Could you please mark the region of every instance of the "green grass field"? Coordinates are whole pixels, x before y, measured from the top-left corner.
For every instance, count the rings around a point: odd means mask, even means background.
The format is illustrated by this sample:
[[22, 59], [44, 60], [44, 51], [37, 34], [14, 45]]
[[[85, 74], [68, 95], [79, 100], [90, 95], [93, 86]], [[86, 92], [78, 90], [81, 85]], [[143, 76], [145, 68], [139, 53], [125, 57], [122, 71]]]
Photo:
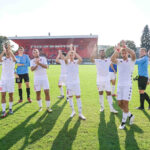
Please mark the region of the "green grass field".
[[[133, 82], [133, 88], [132, 99], [130, 102], [130, 110], [135, 116], [135, 123], [131, 126], [127, 125], [125, 130], [118, 130], [122, 116], [122, 114], [118, 106], [116, 101], [114, 99], [114, 104], [115, 108], [120, 112], [116, 115], [110, 113], [108, 103], [105, 97], [105, 113], [100, 113], [99, 111], [100, 107], [98, 94], [96, 84], [96, 69], [95, 65], [81, 65], [79, 69], [80, 73], [81, 91], [82, 95], [81, 99], [83, 108], [83, 113], [87, 119], [86, 121], [79, 120], [77, 115], [72, 119], [70, 119], [71, 110], [70, 109], [69, 103], [67, 103], [65, 99], [61, 100], [58, 100], [57, 97], [59, 94], [59, 90], [57, 86], [60, 72], [60, 66], [50, 66], [48, 70], [49, 82], [50, 82], [51, 106], [54, 112], [50, 113], [47, 113], [44, 108], [42, 112], [38, 112], [38, 105], [35, 98], [35, 94], [33, 86], [33, 73], [30, 73], [31, 85], [31, 98], [34, 100], [31, 104], [27, 102], [26, 97], [25, 86], [24, 89], [24, 102], [18, 105], [18, 96], [17, 85], [16, 85], [14, 97], [14, 108], [13, 106], [14, 113], [13, 115], [9, 115], [5, 118], [0, 120], [0, 150], [22, 150], [26, 149], [35, 150], [126, 150], [150, 150], [150, 110], [147, 110], [148, 105], [145, 101], [145, 111], [140, 111], [135, 109], [135, 107], [139, 106], [139, 97], [138, 93], [137, 82]], [[77, 108], [76, 100], [74, 99], [76, 113], [78, 111]], [[150, 86], [148, 86], [147, 91], [150, 96]], [[45, 106], [44, 96], [42, 93], [43, 105]], [[135, 68], [134, 77], [137, 73], [137, 68]], [[1, 107], [0, 112], [1, 114]], [[8, 109], [8, 103], [7, 106]]]

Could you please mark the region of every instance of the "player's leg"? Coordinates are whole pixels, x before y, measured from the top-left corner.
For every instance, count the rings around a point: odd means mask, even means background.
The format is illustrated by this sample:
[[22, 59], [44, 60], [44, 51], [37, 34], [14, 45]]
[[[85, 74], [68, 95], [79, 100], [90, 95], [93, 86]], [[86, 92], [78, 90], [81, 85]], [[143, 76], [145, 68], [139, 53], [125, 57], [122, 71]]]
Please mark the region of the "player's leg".
[[41, 95], [41, 91], [36, 91], [36, 97], [39, 107], [39, 112], [42, 111], [42, 104]]
[[34, 80], [34, 89], [36, 92], [36, 97], [39, 107], [39, 112], [42, 111], [42, 106], [41, 93], [41, 81], [39, 80]]
[[[111, 92], [110, 91], [106, 91], [108, 103], [109, 103], [110, 111], [110, 112], [114, 113], [118, 113], [119, 112], [115, 110], [113, 106], [113, 102]], [[109, 89], [108, 88], [108, 90], [109, 90]]]
[[69, 97], [69, 101], [70, 107], [72, 111], [71, 115], [70, 116], [72, 119], [76, 113], [75, 113], [73, 99], [73, 89], [72, 91], [73, 86], [71, 85], [67, 85], [67, 92]]
[[116, 79], [115, 79], [111, 81], [112, 85], [112, 96], [116, 96], [115, 91], [115, 89]]
[[104, 88], [103, 87], [103, 83], [102, 82], [98, 84], [97, 83], [97, 87], [99, 94], [99, 98], [100, 108], [100, 112], [103, 112], [104, 110], [104, 101], [103, 92]]
[[82, 105], [81, 98], [78, 94], [78, 96], [76, 96], [78, 109], [79, 114], [79, 118], [83, 120], [87, 120], [86, 119], [82, 113]]
[[83, 120], [87, 120], [86, 119], [82, 113], [82, 104], [80, 94], [81, 96], [80, 85], [78, 84], [74, 86], [74, 90], [76, 97], [78, 109], [79, 114], [79, 118]]
[[29, 102], [30, 104], [32, 101], [30, 97], [30, 89], [29, 76], [28, 74], [24, 74], [24, 79], [26, 86], [27, 99]]
[[48, 77], [47, 79], [41, 80], [41, 85], [43, 88], [45, 94], [45, 98], [47, 110], [48, 112], [52, 112], [52, 109], [50, 107], [50, 95], [49, 88], [50, 90], [49, 86], [49, 82]]
[[6, 92], [1, 92], [1, 98], [2, 112], [1, 116], [2, 118], [6, 117], [7, 113], [6, 112]]
[[11, 93], [9, 93], [9, 114], [13, 114], [12, 105], [13, 107], [13, 92]]
[[16, 79], [16, 83], [18, 83], [18, 89], [19, 97], [19, 101], [17, 102], [21, 103], [23, 101], [23, 97], [22, 94], [23, 96], [22, 87], [22, 75], [17, 75], [20, 77]]
[[62, 82], [62, 77], [60, 77], [59, 81], [58, 86], [60, 90], [60, 96], [58, 96], [59, 99], [63, 99], [64, 98], [64, 94]]
[[50, 107], [50, 96], [49, 89], [46, 89], [44, 90], [46, 103], [47, 110], [48, 112], [52, 112], [52, 109]]

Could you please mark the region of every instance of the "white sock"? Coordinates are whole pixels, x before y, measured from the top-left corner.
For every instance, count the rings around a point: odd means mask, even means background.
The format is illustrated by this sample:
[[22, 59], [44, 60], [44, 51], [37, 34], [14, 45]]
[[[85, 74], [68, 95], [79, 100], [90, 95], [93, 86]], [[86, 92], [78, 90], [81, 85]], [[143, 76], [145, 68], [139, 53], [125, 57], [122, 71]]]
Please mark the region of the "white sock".
[[102, 108], [104, 108], [104, 100], [103, 95], [99, 95], [99, 101]]
[[122, 122], [126, 123], [127, 117], [128, 117], [128, 113], [123, 112]]
[[12, 109], [13, 102], [9, 102], [9, 109]]
[[79, 115], [83, 114], [82, 113], [82, 106], [81, 99], [79, 98], [77, 98], [77, 102]]
[[50, 106], [50, 100], [46, 100], [46, 105], [48, 109]]
[[60, 89], [61, 96], [62, 94], [64, 96], [63, 86], [61, 86]]
[[131, 115], [131, 112], [128, 112], [128, 117], [132, 116]]
[[5, 111], [6, 109], [6, 103], [2, 103], [2, 111]]
[[115, 92], [115, 85], [112, 85], [112, 94], [116, 93]]
[[107, 96], [107, 98], [109, 105], [110, 109], [113, 109], [113, 103], [112, 96]]
[[42, 100], [38, 100], [39, 107], [42, 107]]
[[72, 112], [74, 112], [74, 107], [73, 98], [69, 98], [69, 102]]

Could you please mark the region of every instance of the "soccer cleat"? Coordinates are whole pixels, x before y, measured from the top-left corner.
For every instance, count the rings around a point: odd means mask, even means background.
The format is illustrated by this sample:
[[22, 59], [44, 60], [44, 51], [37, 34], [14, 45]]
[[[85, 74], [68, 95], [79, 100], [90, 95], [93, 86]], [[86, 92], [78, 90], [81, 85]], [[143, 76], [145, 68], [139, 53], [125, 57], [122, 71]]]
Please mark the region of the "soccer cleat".
[[62, 95], [58, 96], [59, 99], [63, 99], [64, 97], [64, 95]]
[[41, 112], [42, 111], [42, 107], [40, 107], [38, 111]]
[[13, 113], [12, 109], [9, 109], [9, 114], [13, 114]]
[[132, 125], [135, 117], [131, 114], [131, 116], [129, 118], [129, 124]]
[[81, 114], [79, 116], [80, 119], [85, 120], [87, 119]]
[[5, 118], [7, 115], [7, 114], [4, 110], [1, 115], [1, 118]]
[[31, 103], [33, 101], [29, 98], [27, 98], [28, 102]]
[[74, 117], [76, 113], [75, 112], [74, 110], [70, 116], [72, 119]]
[[17, 102], [20, 103], [24, 101], [21, 99]]
[[103, 112], [104, 110], [104, 108], [102, 106], [100, 109], [100, 112]]
[[144, 107], [139, 106], [141, 107], [136, 107], [136, 109], [140, 110], [144, 110]]
[[110, 112], [113, 113], [117, 114], [119, 112], [114, 109], [111, 109]]
[[51, 113], [52, 111], [52, 109], [51, 108], [47, 108], [47, 112]]
[[69, 97], [68, 98], [67, 96], [66, 101], [69, 102]]
[[120, 130], [123, 130], [125, 127], [125, 123], [123, 121], [119, 127]]

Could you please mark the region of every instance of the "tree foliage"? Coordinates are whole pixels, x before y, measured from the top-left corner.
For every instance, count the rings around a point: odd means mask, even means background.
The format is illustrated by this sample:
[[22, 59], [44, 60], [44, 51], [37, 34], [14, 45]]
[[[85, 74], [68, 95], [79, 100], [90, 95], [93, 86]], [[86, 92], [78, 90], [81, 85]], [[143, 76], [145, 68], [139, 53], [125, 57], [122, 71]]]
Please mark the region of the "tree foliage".
[[142, 48], [146, 48], [148, 52], [149, 49], [150, 51], [150, 33], [148, 25], [147, 24], [144, 28], [143, 33], [141, 37], [141, 46]]
[[8, 38], [4, 36], [0, 36], [0, 54], [2, 52], [3, 48], [3, 43], [5, 43], [8, 39]]

